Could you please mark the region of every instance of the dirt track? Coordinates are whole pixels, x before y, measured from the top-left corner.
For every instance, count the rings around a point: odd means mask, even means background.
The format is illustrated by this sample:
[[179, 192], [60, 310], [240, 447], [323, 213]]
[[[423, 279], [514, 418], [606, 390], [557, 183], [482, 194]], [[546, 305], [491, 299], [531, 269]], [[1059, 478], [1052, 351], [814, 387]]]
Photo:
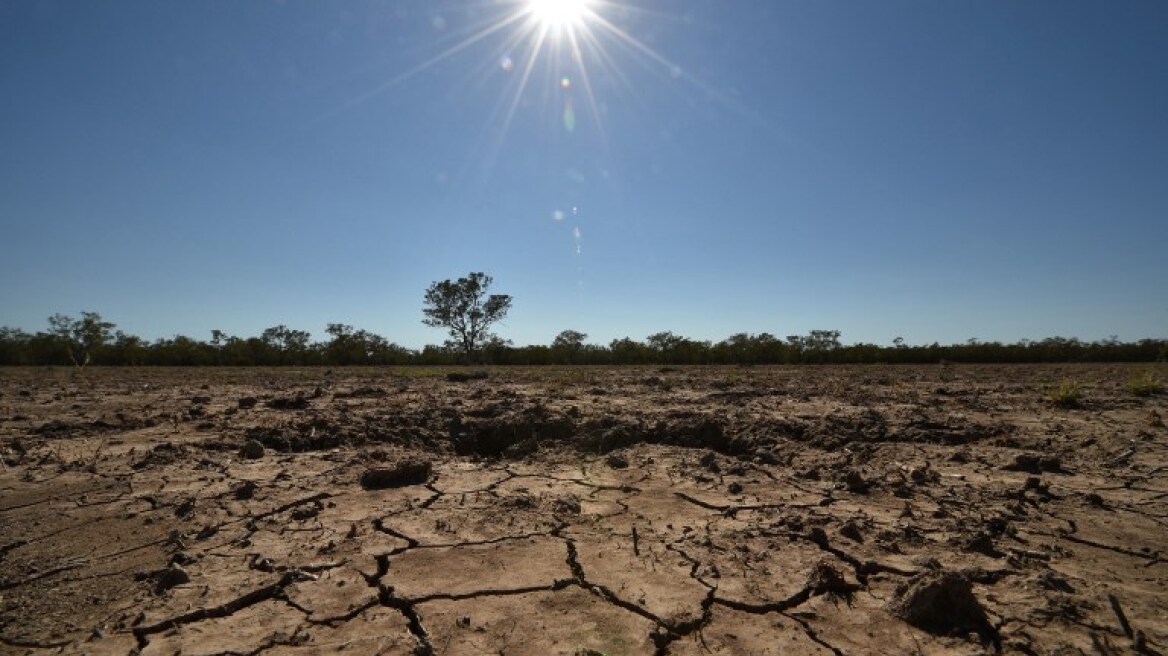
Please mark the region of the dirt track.
[[[494, 371], [489, 379], [453, 383], [428, 371], [322, 370], [1, 370], [0, 388], [0, 653], [175, 654], [695, 654], [1123, 654], [1168, 652], [1168, 397], [1133, 395], [1124, 384], [1146, 366], [1003, 367], [918, 367], [537, 369]], [[1045, 391], [1065, 378], [1084, 383], [1077, 408], [1052, 404]]]

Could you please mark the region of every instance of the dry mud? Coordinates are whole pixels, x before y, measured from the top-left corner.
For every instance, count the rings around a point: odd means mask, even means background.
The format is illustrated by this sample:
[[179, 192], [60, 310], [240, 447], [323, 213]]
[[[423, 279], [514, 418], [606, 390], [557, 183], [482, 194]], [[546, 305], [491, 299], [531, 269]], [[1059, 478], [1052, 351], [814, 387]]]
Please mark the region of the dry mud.
[[[1146, 368], [1127, 366], [509, 369], [457, 383], [432, 370], [3, 370], [0, 379], [0, 652], [17, 654], [571, 654], [1153, 654], [1168, 651], [1168, 398], [1132, 394], [1124, 384]], [[1065, 378], [1082, 383], [1082, 398], [1070, 408], [1051, 403], [1046, 392]]]

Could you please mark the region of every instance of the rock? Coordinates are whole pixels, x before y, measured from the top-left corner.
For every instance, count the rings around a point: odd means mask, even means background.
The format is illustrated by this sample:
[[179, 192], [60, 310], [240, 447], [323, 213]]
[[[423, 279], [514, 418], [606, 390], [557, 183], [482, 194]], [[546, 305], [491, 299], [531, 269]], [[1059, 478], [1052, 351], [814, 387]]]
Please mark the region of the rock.
[[265, 453], [265, 446], [257, 440], [253, 439], [249, 439], [244, 444], [240, 451], [241, 456], [248, 459], [259, 459], [264, 457]]
[[961, 573], [945, 571], [928, 571], [898, 588], [887, 608], [891, 614], [918, 628], [937, 635], [957, 635], [975, 632], [985, 637], [993, 634], [984, 609], [973, 593], [971, 581]]
[[367, 469], [362, 475], [359, 482], [364, 489], [381, 489], [423, 484], [428, 481], [432, 472], [432, 464], [427, 460], [407, 459], [398, 462], [393, 467], [381, 467]]
[[729, 494], [739, 494], [743, 491], [743, 487], [740, 483], [736, 482], [729, 483], [728, 490]]
[[248, 409], [253, 408], [257, 405], [258, 401], [255, 397], [249, 396], [238, 399], [238, 405], [239, 409]]

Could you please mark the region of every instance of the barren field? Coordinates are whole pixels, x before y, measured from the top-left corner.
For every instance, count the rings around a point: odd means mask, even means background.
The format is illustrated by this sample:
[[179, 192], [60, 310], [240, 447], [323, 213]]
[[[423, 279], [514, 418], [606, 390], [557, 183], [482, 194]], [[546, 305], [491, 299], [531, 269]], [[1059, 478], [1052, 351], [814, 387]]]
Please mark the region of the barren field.
[[114, 654], [471, 654], [613, 656], [620, 654], [1154, 654], [1168, 649], [1168, 397], [1128, 389], [1148, 366], [936, 366], [925, 367], [591, 368], [497, 369], [488, 378], [451, 382], [441, 370], [299, 369], [8, 369], [0, 377], [0, 652]]

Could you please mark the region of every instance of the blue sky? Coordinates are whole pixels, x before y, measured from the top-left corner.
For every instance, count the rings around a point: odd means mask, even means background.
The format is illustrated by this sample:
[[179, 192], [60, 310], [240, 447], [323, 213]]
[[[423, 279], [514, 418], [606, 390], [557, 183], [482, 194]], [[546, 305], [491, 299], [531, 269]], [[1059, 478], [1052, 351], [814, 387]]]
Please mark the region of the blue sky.
[[388, 2], [30, 2], [0, 2], [0, 324], [40, 331], [50, 314], [95, 310], [128, 332], [152, 339], [181, 334], [207, 340], [212, 328], [247, 337], [279, 323], [324, 337], [326, 322], [350, 323], [412, 348], [443, 341], [442, 332], [421, 325], [421, 300], [428, 283], [484, 270], [515, 303], [499, 334], [520, 344], [547, 343], [564, 328], [584, 331], [594, 343], [664, 331], [716, 341], [741, 331], [786, 335], [838, 328], [845, 342], [918, 343], [1076, 336], [1086, 339], [1168, 336], [1168, 2], [593, 0], [580, 20], [542, 30], [526, 1], [401, 0]]

